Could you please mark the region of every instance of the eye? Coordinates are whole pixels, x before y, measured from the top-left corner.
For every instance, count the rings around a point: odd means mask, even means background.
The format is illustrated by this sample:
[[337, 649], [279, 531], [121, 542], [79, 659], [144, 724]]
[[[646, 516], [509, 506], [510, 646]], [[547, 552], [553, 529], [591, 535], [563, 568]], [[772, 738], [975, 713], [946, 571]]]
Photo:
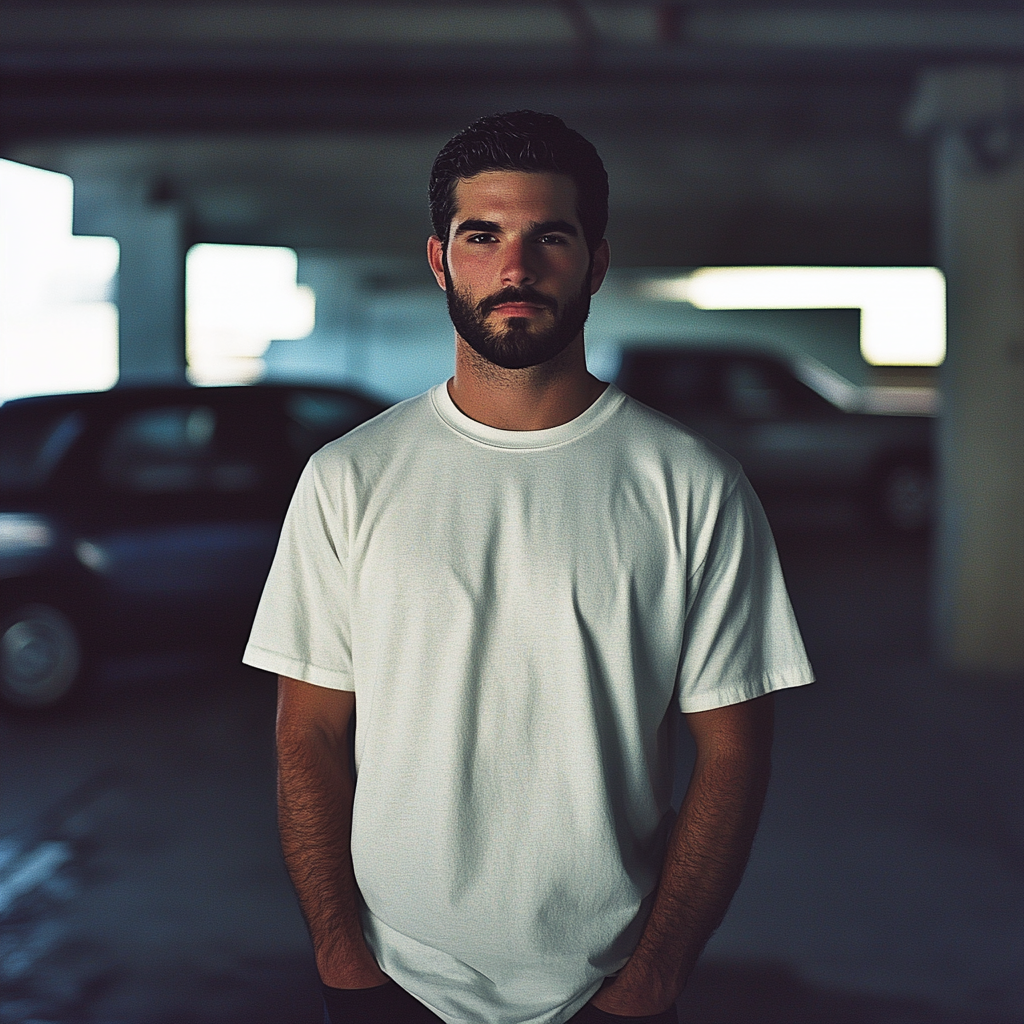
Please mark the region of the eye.
[[466, 237], [466, 242], [478, 244], [496, 241], [493, 235], [488, 233], [476, 233]]
[[567, 244], [567, 240], [563, 235], [547, 234], [538, 238], [538, 242], [547, 245], [563, 245]]

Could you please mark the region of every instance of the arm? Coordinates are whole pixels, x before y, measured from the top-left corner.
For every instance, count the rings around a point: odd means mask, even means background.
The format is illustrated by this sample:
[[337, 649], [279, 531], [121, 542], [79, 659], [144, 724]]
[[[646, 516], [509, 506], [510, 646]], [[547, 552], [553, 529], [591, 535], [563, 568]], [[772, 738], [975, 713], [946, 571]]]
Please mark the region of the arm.
[[750, 701], [686, 716], [697, 750], [696, 762], [683, 804], [671, 834], [653, 906], [635, 951], [620, 973], [606, 982], [591, 1002], [607, 1013], [636, 1016], [659, 1013], [669, 1008], [681, 991], [706, 942], [721, 921], [743, 873], [760, 816], [769, 777], [773, 714], [771, 694]]
[[349, 761], [348, 727], [355, 709], [355, 694], [279, 677], [277, 728], [279, 833], [284, 857], [312, 938], [318, 970], [324, 983], [335, 988], [368, 988], [388, 982], [363, 938], [350, 846], [354, 784]]

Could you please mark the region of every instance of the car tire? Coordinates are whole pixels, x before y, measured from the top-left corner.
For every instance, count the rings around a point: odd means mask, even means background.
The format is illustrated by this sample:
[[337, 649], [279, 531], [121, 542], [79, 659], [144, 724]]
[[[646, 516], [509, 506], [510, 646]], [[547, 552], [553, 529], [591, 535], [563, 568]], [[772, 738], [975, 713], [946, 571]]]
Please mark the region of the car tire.
[[901, 462], [890, 464], [879, 476], [875, 499], [878, 513], [883, 525], [891, 531], [904, 534], [922, 533], [931, 525], [934, 513], [934, 477], [928, 466], [916, 461]]
[[49, 604], [26, 604], [4, 617], [0, 623], [0, 698], [8, 704], [21, 709], [40, 710], [53, 707], [66, 700], [81, 679], [83, 672], [83, 652], [79, 632], [74, 623], [63, 611]]

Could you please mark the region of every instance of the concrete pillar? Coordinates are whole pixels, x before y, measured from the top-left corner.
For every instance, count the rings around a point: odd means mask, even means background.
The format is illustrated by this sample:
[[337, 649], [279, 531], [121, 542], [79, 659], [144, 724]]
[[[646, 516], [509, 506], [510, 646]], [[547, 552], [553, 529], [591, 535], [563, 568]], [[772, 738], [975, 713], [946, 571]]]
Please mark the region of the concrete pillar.
[[183, 214], [175, 203], [148, 201], [143, 187], [104, 181], [83, 181], [75, 180], [74, 233], [113, 236], [121, 246], [118, 282], [119, 336], [119, 384], [185, 382], [185, 303]]
[[267, 379], [302, 380], [325, 382], [344, 382], [358, 373], [361, 348], [355, 341], [361, 334], [364, 299], [361, 286], [366, 261], [339, 253], [323, 250], [299, 250], [298, 254], [297, 283], [311, 287], [316, 297], [316, 312], [314, 330], [305, 338], [294, 340], [273, 340], [264, 358]]
[[932, 135], [934, 150], [935, 205], [941, 265], [947, 277], [948, 353], [940, 374], [943, 407], [939, 448], [940, 514], [936, 541], [935, 632], [940, 659], [951, 668], [987, 672], [1015, 672], [1024, 669], [1024, 67], [981, 67], [943, 69], [922, 77], [910, 117], [911, 129]]

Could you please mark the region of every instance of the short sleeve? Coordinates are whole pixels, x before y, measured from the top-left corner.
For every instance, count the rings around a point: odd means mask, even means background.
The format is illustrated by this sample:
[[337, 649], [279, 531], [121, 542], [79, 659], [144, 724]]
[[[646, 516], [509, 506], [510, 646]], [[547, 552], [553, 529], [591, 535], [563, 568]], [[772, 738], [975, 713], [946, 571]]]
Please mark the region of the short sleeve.
[[804, 685], [814, 680], [785, 586], [772, 534], [760, 503], [746, 479], [742, 475], [720, 506], [706, 555], [690, 579], [689, 597], [677, 683], [678, 704], [684, 713], [697, 712], [749, 700], [778, 689]]
[[275, 557], [257, 611], [243, 661], [248, 665], [326, 687], [345, 690], [355, 689], [351, 668], [351, 639], [343, 519], [337, 506], [339, 489], [328, 487], [314, 457], [302, 473], [287, 513]]

